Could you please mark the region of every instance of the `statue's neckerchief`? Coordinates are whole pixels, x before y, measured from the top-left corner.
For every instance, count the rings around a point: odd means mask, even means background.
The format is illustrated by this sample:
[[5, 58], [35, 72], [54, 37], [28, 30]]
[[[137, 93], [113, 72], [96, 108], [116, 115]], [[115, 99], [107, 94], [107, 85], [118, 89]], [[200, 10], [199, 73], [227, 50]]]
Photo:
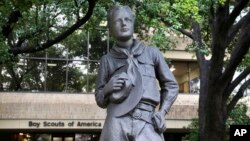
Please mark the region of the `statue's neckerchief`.
[[144, 44], [137, 40], [133, 40], [133, 45], [131, 49], [131, 53], [128, 49], [119, 47], [115, 44], [114, 45], [112, 49], [110, 50], [109, 55], [110, 55], [115, 58], [122, 59], [126, 59], [127, 65], [126, 63], [126, 68], [125, 72], [126, 72], [133, 85], [135, 85], [136, 74], [135, 71], [138, 71], [138, 62], [137, 57], [141, 54], [143, 53], [145, 47]]

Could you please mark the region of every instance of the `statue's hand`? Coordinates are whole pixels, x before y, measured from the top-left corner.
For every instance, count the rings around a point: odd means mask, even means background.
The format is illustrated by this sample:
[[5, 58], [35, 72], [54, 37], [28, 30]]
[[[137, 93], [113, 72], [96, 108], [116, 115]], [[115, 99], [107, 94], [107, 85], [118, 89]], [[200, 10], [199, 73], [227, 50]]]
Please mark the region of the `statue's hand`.
[[153, 123], [154, 127], [157, 132], [162, 133], [166, 130], [165, 120], [165, 116], [160, 112], [155, 112], [152, 118]]
[[117, 74], [116, 76], [112, 77], [109, 81], [105, 86], [104, 89], [104, 93], [105, 95], [109, 95], [115, 91], [117, 91], [121, 90], [124, 85], [125, 81], [123, 77], [119, 77]]

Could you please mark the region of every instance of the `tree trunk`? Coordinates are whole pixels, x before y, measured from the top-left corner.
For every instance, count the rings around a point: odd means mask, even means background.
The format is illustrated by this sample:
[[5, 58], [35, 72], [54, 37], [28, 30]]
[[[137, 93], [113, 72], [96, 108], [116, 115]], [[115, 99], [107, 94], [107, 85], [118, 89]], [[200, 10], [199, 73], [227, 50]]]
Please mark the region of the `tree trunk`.
[[224, 81], [220, 81], [221, 71], [218, 71], [218, 67], [215, 62], [214, 63], [212, 58], [210, 61], [206, 61], [204, 65], [200, 66], [200, 72], [201, 86], [200, 90], [199, 109], [199, 131], [200, 129], [199, 135], [200, 141], [222, 141], [224, 140], [226, 127], [225, 126], [226, 120], [224, 115], [226, 114], [225, 105], [223, 98], [224, 89], [221, 88], [225, 85], [226, 85]]
[[[223, 105], [223, 98], [222, 100], [223, 90], [219, 90], [220, 84], [216, 83], [212, 84], [210, 79], [207, 78], [208, 75], [201, 75], [201, 90], [199, 104], [199, 130], [200, 130], [199, 134], [200, 141], [222, 141], [224, 140], [226, 127], [225, 126], [226, 121], [223, 115], [226, 113], [225, 108]], [[203, 69], [203, 73], [207, 73], [206, 69], [205, 72]], [[210, 83], [208, 81], [209, 79]], [[206, 82], [208, 83], [203, 83]]]
[[222, 141], [224, 140], [225, 128], [225, 122], [223, 117], [221, 113], [224, 113], [223, 108], [221, 104], [222, 103], [216, 92], [218, 90], [214, 88], [210, 88], [210, 92], [208, 94], [208, 98], [205, 104], [207, 108], [202, 112], [200, 114], [201, 118], [203, 116], [205, 116], [205, 120], [204, 123], [201, 123], [204, 127], [202, 131], [200, 132], [201, 136], [200, 140], [203, 141]]

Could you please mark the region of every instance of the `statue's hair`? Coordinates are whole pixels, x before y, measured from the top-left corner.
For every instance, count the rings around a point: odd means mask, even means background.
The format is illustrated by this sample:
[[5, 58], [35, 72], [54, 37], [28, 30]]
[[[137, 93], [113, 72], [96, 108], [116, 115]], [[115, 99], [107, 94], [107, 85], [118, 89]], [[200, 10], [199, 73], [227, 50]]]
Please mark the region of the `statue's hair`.
[[134, 21], [135, 17], [130, 7], [128, 6], [127, 6], [116, 5], [112, 7], [108, 13], [107, 17], [108, 27], [109, 27], [114, 14], [115, 13], [117, 13], [115, 12], [121, 9], [124, 9], [130, 14], [133, 21]]

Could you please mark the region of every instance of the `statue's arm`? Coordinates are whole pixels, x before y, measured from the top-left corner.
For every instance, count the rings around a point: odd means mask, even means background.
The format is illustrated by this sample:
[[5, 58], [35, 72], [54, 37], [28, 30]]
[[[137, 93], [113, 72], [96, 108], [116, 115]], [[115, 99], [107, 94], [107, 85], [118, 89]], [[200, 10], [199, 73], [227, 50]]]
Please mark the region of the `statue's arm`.
[[156, 76], [159, 82], [161, 90], [161, 96], [160, 107], [159, 112], [163, 114], [164, 115], [166, 115], [170, 109], [172, 105], [176, 99], [178, 94], [179, 88], [178, 84], [174, 76], [170, 70], [164, 58], [158, 48], [155, 51], [155, 57], [156, 55], [155, 62], [155, 66]]
[[100, 64], [97, 76], [96, 84], [95, 97], [96, 101], [98, 106], [102, 108], [106, 108], [108, 104], [109, 100], [105, 93], [105, 92], [104, 88], [108, 81], [108, 73], [107, 62], [108, 64], [106, 56], [103, 56], [100, 61]]

